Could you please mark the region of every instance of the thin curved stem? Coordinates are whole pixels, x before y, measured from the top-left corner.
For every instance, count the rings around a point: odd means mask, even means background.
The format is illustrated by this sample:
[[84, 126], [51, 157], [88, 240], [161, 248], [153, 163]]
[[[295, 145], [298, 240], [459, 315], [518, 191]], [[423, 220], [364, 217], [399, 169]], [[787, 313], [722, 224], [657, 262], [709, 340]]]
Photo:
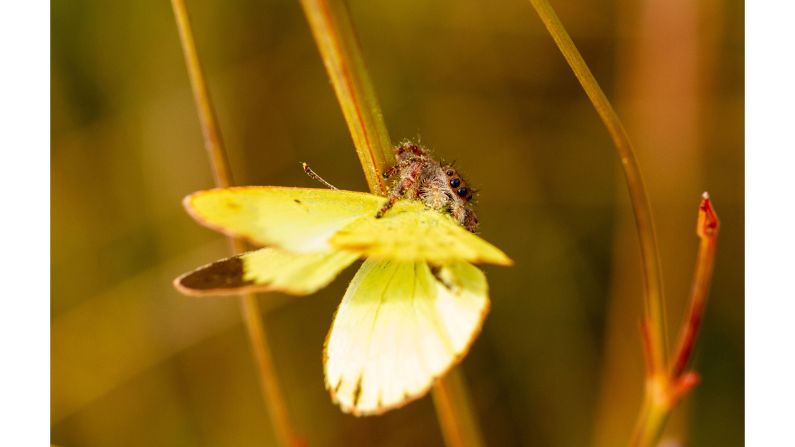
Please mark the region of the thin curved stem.
[[531, 3], [585, 91], [611, 136], [624, 172], [632, 206], [641, 249], [645, 290], [645, 311], [649, 332], [649, 342], [651, 349], [651, 363], [658, 370], [665, 368], [667, 353], [667, 335], [659, 252], [650, 204], [638, 162], [631, 142], [618, 116], [554, 11], [547, 0], [530, 0]]
[[[196, 47], [188, 13], [184, 0], [172, 0], [172, 5], [178, 29], [195, 102], [204, 138], [204, 143], [210, 161], [216, 187], [227, 187], [232, 185], [233, 181], [221, 135]], [[241, 312], [257, 368], [262, 395], [273, 425], [278, 444], [283, 447], [302, 445], [292, 427], [285, 402], [277, 378], [259, 305], [254, 294], [241, 295]], [[245, 242], [230, 237], [230, 245], [233, 255], [246, 250]]]

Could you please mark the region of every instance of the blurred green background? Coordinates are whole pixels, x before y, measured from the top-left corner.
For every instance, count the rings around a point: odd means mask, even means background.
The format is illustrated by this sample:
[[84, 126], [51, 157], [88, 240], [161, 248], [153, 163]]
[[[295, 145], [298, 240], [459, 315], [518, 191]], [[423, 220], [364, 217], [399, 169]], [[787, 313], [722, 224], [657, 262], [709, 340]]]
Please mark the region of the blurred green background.
[[[607, 132], [527, 1], [411, 0], [398, 2], [350, 0], [350, 9], [393, 141], [416, 137], [442, 157], [454, 160], [478, 189], [483, 237], [506, 250], [517, 263], [513, 268], [487, 268], [493, 304], [484, 329], [462, 365], [487, 445], [610, 446], [626, 444], [639, 407], [642, 388], [642, 357], [638, 333], [642, 290], [637, 243], [622, 175]], [[194, 223], [179, 206], [182, 196], [212, 184], [169, 1], [127, 2], [73, 0], [52, 2], [52, 172], [51, 439], [63, 446], [271, 445], [275, 438], [263, 404], [236, 298], [183, 298], [170, 286], [174, 276], [227, 254], [225, 240]], [[683, 314], [696, 254], [695, 219], [700, 192], [709, 190], [723, 224], [713, 287], [695, 362], [703, 380], [672, 419], [665, 437], [684, 445], [743, 445], [744, 353], [743, 2], [710, 0], [565, 0], [552, 3], [616, 107], [637, 147], [657, 220], [672, 335]], [[345, 125], [298, 1], [188, 1], [200, 51], [238, 184], [316, 186], [299, 168], [303, 160], [340, 189], [367, 189]], [[378, 418], [356, 418], [339, 412], [323, 387], [321, 348], [335, 309], [354, 270], [350, 268], [331, 286], [311, 297], [260, 296], [275, 359], [293, 421], [309, 445], [440, 445], [442, 441], [430, 397]]]

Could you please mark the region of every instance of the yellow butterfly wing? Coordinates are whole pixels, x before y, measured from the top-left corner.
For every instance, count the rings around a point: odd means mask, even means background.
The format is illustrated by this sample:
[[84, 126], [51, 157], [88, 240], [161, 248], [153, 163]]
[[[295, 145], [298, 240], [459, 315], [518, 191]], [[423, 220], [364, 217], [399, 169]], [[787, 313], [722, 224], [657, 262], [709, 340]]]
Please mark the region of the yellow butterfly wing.
[[326, 341], [324, 363], [326, 386], [334, 399], [344, 411], [359, 415], [379, 414], [423, 396], [436, 378], [442, 375], [466, 353], [481, 327], [489, 306], [487, 284], [483, 273], [472, 265], [461, 263], [432, 270], [425, 262], [409, 263], [367, 259], [353, 279], [340, 305]]
[[272, 248], [264, 248], [217, 261], [199, 268], [176, 279], [174, 283], [175, 287], [183, 293], [196, 296], [245, 293], [252, 292], [278, 291], [296, 295], [305, 295], [313, 293], [329, 283], [343, 270], [358, 258], [359, 254], [340, 250], [312, 253], [294, 253]]
[[401, 200], [380, 219], [370, 218], [358, 219], [343, 227], [332, 236], [330, 242], [333, 246], [344, 249], [361, 251], [372, 257], [408, 262], [425, 261], [437, 265], [443, 265], [455, 262], [488, 263], [503, 265], [511, 265], [512, 261], [499, 249], [466, 230], [450, 216], [427, 208], [419, 201]]
[[203, 225], [232, 236], [243, 237], [259, 245], [275, 246], [296, 253], [322, 252], [336, 248], [379, 258], [410, 262], [428, 262], [436, 266], [457, 262], [488, 263], [509, 265], [513, 262], [501, 251], [481, 238], [467, 231], [448, 215], [426, 208], [420, 201], [400, 200], [381, 218], [376, 218], [376, 213], [387, 199], [373, 194], [336, 190], [263, 186], [259, 187], [240, 187], [200, 191], [185, 198], [184, 203], [189, 213]]
[[340, 229], [350, 223], [365, 216], [373, 218], [385, 199], [369, 193], [322, 189], [263, 186], [251, 186], [216, 189], [197, 192], [186, 197], [183, 203], [188, 212], [200, 223], [225, 234], [245, 238], [258, 245], [274, 245], [289, 251], [300, 253], [326, 251], [332, 248], [327, 240]]

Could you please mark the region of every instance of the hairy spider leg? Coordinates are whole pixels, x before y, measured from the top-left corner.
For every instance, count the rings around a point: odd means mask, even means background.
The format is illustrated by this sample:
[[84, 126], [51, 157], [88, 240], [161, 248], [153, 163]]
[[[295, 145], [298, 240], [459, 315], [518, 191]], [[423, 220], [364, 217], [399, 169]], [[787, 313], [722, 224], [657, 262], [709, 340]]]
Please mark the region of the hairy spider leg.
[[419, 164], [413, 164], [409, 169], [408, 173], [404, 176], [391, 192], [383, 206], [376, 214], [376, 218], [380, 218], [404, 195], [407, 190], [416, 184], [422, 172], [422, 166]]

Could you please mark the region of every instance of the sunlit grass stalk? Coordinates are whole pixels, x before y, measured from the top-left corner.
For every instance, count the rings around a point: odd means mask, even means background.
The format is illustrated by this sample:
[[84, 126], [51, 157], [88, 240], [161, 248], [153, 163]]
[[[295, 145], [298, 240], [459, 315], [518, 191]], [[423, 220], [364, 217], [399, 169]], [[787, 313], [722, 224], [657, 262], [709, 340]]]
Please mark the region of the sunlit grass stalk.
[[661, 435], [668, 416], [680, 398], [697, 383], [698, 377], [694, 372], [685, 372], [685, 368], [692, 355], [692, 351], [700, 325], [712, 272], [718, 227], [718, 221], [706, 193], [700, 207], [698, 233], [701, 241], [688, 314], [683, 324], [682, 335], [676, 352], [672, 361], [668, 358], [666, 321], [659, 253], [650, 205], [635, 153], [630, 140], [619, 118], [551, 6], [547, 0], [529, 0], [579, 81], [607, 129], [613, 141], [624, 171], [640, 242], [645, 288], [644, 302], [645, 316], [642, 325], [643, 344], [646, 363], [646, 383], [643, 403], [631, 444], [639, 446], [650, 446], [655, 444]]
[[390, 139], [376, 95], [365, 66], [354, 30], [350, 20], [346, 5], [343, 1], [311, 0], [300, 0], [340, 104], [371, 192], [382, 195], [386, 194], [386, 183], [381, 174], [385, 164], [394, 160]]
[[[392, 146], [379, 104], [369, 77], [345, 2], [338, 0], [300, 0], [347, 123], [371, 192], [384, 195], [388, 189], [382, 174], [386, 164], [394, 161]], [[452, 369], [446, 376], [438, 379], [432, 391], [435, 406], [446, 443], [451, 446], [482, 446], [480, 430], [471, 408], [465, 387], [457, 369]]]
[[[205, 79], [196, 47], [189, 17], [184, 0], [171, 0], [196, 106], [204, 138], [204, 144], [208, 154], [216, 187], [227, 187], [233, 184], [231, 172]], [[284, 398], [281, 391], [273, 364], [271, 353], [258, 302], [254, 294], [246, 294], [241, 297], [241, 312], [250, 342], [257, 369], [262, 393], [279, 445], [284, 447], [300, 445], [290, 422]], [[246, 244], [238, 239], [230, 238], [231, 252], [235, 254], [246, 251]]]

